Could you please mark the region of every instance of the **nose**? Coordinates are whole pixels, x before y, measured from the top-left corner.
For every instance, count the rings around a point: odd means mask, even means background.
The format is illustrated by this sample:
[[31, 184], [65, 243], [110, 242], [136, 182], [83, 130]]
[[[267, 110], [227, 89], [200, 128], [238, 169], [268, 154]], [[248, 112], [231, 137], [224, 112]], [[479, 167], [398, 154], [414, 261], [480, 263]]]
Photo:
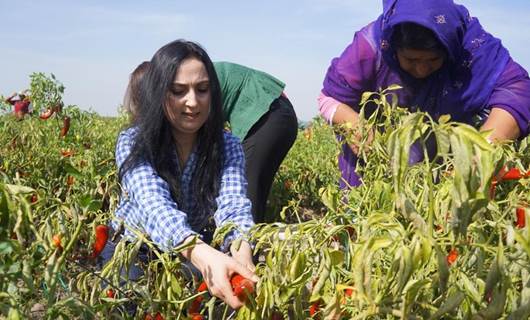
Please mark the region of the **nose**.
[[186, 98], [185, 105], [189, 107], [196, 107], [198, 103], [197, 100], [197, 96], [194, 90], [190, 90], [186, 96]]

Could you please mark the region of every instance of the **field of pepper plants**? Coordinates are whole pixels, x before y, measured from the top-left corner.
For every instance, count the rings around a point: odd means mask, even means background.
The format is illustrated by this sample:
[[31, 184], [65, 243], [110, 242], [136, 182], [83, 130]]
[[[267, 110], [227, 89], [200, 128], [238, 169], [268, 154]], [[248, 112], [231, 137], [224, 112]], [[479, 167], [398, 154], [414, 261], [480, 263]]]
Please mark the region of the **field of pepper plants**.
[[[246, 305], [235, 312], [210, 295], [198, 279], [190, 279], [184, 272], [179, 247], [169, 254], [157, 251], [149, 239], [140, 234], [137, 242], [119, 242], [113, 259], [101, 271], [96, 268], [99, 247], [106, 239], [105, 225], [112, 217], [118, 202], [119, 188], [114, 160], [114, 145], [118, 132], [129, 122], [126, 114], [110, 119], [60, 103], [36, 105], [33, 114], [18, 122], [10, 113], [0, 117], [0, 318], [14, 319], [403, 319], [526, 319], [530, 314], [530, 236], [527, 224], [530, 186], [527, 171], [530, 166], [530, 147], [526, 139], [515, 144], [490, 145], [482, 134], [469, 126], [450, 122], [446, 117], [435, 123], [424, 113], [410, 113], [396, 105], [393, 87], [378, 93], [365, 93], [362, 105], [376, 106], [378, 112], [364, 118], [360, 133], [375, 132], [373, 142], [360, 141], [363, 185], [348, 192], [338, 189], [337, 157], [340, 147], [331, 128], [318, 117], [300, 131], [296, 142], [277, 174], [270, 197], [269, 217], [277, 216], [276, 222], [256, 226], [251, 235], [254, 242], [259, 280], [256, 287], [233, 287]], [[413, 143], [425, 144], [428, 139], [436, 139], [438, 147], [435, 157], [409, 165], [409, 150]], [[145, 274], [137, 281], [130, 281], [124, 272], [139, 251], [146, 247], [151, 249], [151, 263], [141, 266]], [[48, 91], [58, 87], [37, 86], [42, 79], [32, 82], [32, 92]], [[351, 128], [337, 128], [352, 139]], [[227, 229], [217, 232], [216, 241], [220, 240]]]

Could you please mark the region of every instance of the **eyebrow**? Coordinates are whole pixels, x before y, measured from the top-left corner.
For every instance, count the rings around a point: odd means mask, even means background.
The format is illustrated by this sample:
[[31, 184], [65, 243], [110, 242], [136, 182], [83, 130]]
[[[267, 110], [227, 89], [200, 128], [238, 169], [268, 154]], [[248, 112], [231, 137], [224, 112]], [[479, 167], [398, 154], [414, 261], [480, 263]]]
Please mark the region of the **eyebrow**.
[[[197, 85], [208, 84], [210, 83], [209, 79], [206, 79], [204, 80], [199, 81], [195, 84]], [[187, 86], [187, 84], [174, 81], [172, 84], [175, 85], [183, 86]]]

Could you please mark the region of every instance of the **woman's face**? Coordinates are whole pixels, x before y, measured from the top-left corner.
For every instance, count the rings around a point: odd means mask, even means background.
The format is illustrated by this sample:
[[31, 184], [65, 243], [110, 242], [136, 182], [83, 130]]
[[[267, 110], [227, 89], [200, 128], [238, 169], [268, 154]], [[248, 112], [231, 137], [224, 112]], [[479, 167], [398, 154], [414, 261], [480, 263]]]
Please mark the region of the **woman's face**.
[[424, 79], [441, 68], [445, 59], [444, 54], [440, 52], [432, 50], [421, 50], [405, 48], [399, 48], [396, 53], [401, 69], [408, 73], [413, 77], [417, 79]]
[[190, 137], [195, 138], [199, 129], [201, 128], [208, 118], [211, 98], [209, 77], [203, 62], [193, 57], [183, 61], [177, 70], [171, 87], [168, 93], [165, 108], [166, 115], [173, 128], [173, 133], [175, 138], [184, 137]]

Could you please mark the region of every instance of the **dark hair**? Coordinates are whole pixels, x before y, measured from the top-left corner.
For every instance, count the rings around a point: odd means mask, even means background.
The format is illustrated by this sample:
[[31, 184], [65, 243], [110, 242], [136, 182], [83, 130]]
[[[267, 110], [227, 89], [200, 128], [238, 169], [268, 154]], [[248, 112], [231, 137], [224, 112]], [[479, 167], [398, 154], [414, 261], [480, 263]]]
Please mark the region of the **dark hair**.
[[136, 67], [130, 76], [129, 81], [124, 98], [123, 105], [126, 111], [130, 113], [133, 122], [136, 121], [138, 110], [137, 110], [140, 103], [139, 93], [140, 91], [140, 84], [143, 77], [149, 68], [150, 62], [144, 61]]
[[405, 22], [397, 25], [393, 28], [393, 32], [391, 38], [391, 46], [396, 49], [403, 49], [405, 48], [421, 50], [433, 50], [443, 53], [447, 52], [444, 46], [439, 40], [433, 31], [416, 23]]
[[182, 40], [176, 40], [164, 46], [157, 51], [150, 62], [150, 65], [140, 84], [138, 94], [139, 101], [138, 108], [138, 116], [135, 124], [138, 130], [130, 154], [119, 171], [120, 181], [126, 172], [143, 162], [148, 162], [169, 185], [173, 200], [181, 205], [182, 196], [180, 182], [182, 174], [178, 164], [178, 153], [172, 133], [171, 123], [167, 119], [164, 110], [169, 90], [174, 80], [176, 73], [183, 61], [189, 58], [195, 58], [203, 62], [208, 74], [211, 98], [209, 116], [198, 132], [196, 149], [197, 157], [197, 162], [193, 173], [191, 190], [196, 196], [196, 205], [194, 211], [207, 212], [216, 208], [215, 199], [219, 192], [224, 150], [222, 103], [219, 82], [212, 62], [204, 49], [199, 45], [193, 42]]

